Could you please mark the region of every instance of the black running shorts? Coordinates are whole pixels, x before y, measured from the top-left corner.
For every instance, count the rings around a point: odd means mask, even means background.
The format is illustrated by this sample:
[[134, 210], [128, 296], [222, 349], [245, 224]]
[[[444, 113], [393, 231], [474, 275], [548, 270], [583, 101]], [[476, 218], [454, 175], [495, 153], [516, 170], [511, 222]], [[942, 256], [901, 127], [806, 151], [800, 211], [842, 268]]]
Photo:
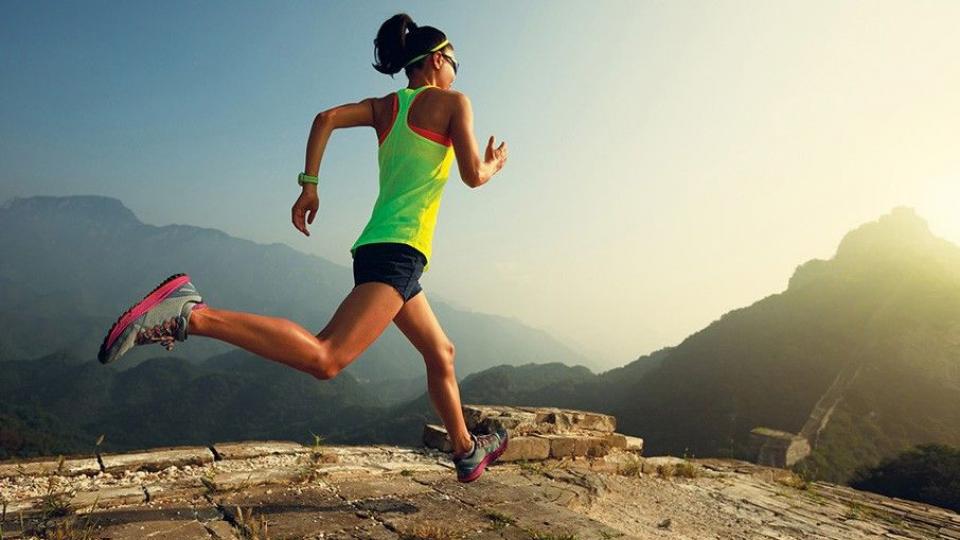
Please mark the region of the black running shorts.
[[400, 294], [405, 302], [417, 294], [422, 290], [419, 279], [427, 262], [426, 256], [414, 247], [403, 243], [386, 242], [359, 245], [353, 254], [353, 271], [355, 286], [367, 282], [374, 281], [386, 283], [394, 287]]

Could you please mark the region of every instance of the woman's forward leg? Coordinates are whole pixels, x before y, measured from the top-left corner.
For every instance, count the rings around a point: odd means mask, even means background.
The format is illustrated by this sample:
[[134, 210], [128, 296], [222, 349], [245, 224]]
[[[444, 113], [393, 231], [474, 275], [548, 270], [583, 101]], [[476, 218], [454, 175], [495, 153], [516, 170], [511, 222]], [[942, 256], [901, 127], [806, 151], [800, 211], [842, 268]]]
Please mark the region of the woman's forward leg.
[[230, 343], [265, 358], [285, 364], [321, 379], [330, 379], [355, 359], [380, 336], [403, 305], [402, 297], [393, 286], [379, 282], [367, 282], [354, 287], [338, 308], [329, 322], [316, 336], [293, 321], [282, 318], [208, 307], [193, 312], [189, 320], [188, 334], [213, 338]]
[[421, 291], [404, 304], [393, 320], [398, 327], [422, 355], [426, 365], [429, 395], [434, 406], [442, 420], [453, 445], [455, 454], [461, 454], [470, 449], [472, 444], [462, 412], [459, 390], [454, 368], [455, 348], [442, 329], [427, 300], [425, 292]]

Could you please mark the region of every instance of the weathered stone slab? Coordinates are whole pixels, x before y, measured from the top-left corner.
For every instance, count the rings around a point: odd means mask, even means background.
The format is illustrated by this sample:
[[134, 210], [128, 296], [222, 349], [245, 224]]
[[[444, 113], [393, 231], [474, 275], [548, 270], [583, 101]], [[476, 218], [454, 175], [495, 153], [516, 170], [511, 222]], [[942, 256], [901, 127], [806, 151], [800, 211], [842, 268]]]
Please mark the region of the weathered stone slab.
[[613, 450], [601, 459], [589, 459], [582, 463], [571, 463], [571, 467], [576, 466], [584, 467], [596, 472], [602, 472], [631, 475], [632, 476], [642, 476], [642, 460], [636, 453], [621, 449]]
[[479, 405], [472, 405], [462, 404], [462, 412], [468, 428], [472, 430], [478, 427], [481, 421], [485, 418], [491, 416], [501, 416], [517, 410], [512, 407]]
[[624, 436], [626, 441], [626, 445], [624, 449], [630, 451], [638, 453], [642, 453], [644, 445], [644, 441], [642, 438], [630, 436]]
[[341, 497], [348, 501], [352, 501], [389, 496], [401, 498], [412, 494], [431, 492], [432, 488], [404, 477], [388, 476], [384, 477], [357, 479], [343, 479], [336, 483], [337, 490]]
[[57, 474], [61, 476], [94, 475], [102, 472], [96, 458], [81, 458], [79, 459], [65, 459], [61, 468], [58, 473], [58, 460], [8, 462], [0, 463], [0, 478], [10, 478], [22, 475], [37, 476], [43, 476]]
[[614, 416], [594, 412], [571, 409], [566, 409], [547, 407], [517, 407], [524, 411], [535, 413], [535, 422], [555, 424], [559, 431], [576, 429], [612, 432], [616, 430], [616, 420]]
[[447, 467], [439, 463], [422, 463], [403, 461], [388, 461], [377, 463], [373, 466], [388, 472], [400, 473], [405, 471], [410, 472], [423, 472], [446, 471]]
[[39, 511], [42, 506], [42, 500], [39, 498], [32, 498], [30, 499], [25, 499], [9, 501], [6, 502], [6, 518], [9, 519], [20, 514], [29, 515], [37, 511]]
[[113, 540], [140, 540], [149, 538], [151, 540], [212, 540], [212, 536], [204, 525], [196, 520], [176, 521], [145, 521], [109, 526], [97, 531], [97, 538], [107, 538]]
[[222, 520], [217, 520], [204, 523], [207, 529], [212, 532], [213, 540], [240, 540], [236, 530], [229, 522]]
[[233, 492], [216, 498], [230, 520], [238, 520], [237, 507], [241, 508], [246, 516], [252, 512], [252, 521], [257, 522], [262, 518], [268, 521], [270, 540], [318, 538], [320, 533], [329, 538], [389, 538], [396, 540], [396, 536], [371, 519], [357, 516], [357, 507], [344, 501], [334, 493], [308, 486], [298, 489], [261, 487], [239, 492]]
[[448, 453], [452, 452], [452, 443], [444, 427], [434, 424], [425, 424], [422, 437], [423, 442], [426, 447], [432, 448]]
[[523, 460], [542, 460], [548, 458], [550, 454], [550, 441], [541, 437], [529, 436], [512, 436], [509, 440], [507, 448], [497, 461], [505, 462]]
[[532, 431], [546, 431], [551, 432], [555, 430], [555, 426], [536, 422], [536, 415], [532, 413], [520, 411], [515, 411], [496, 416], [487, 416], [481, 419], [477, 425], [478, 429], [485, 432], [492, 432], [498, 429], [503, 429], [515, 433], [528, 433]]
[[515, 521], [518, 528], [529, 531], [524, 538], [626, 538], [622, 532], [560, 505], [550, 502], [526, 502], [522, 505], [518, 505], [512, 502], [503, 502], [492, 505], [489, 509], [511, 517]]
[[205, 494], [208, 490], [199, 477], [189, 477], [173, 482], [154, 483], [145, 486], [148, 501], [185, 500], [192, 500]]
[[627, 443], [627, 438], [625, 435], [618, 433], [609, 433], [601, 437], [606, 441], [606, 442], [611, 449], [618, 449], [622, 450], [626, 449]]
[[162, 449], [144, 452], [106, 455], [101, 455], [101, 459], [105, 472], [132, 471], [142, 470], [151, 471], [159, 471], [171, 466], [181, 467], [187, 465], [205, 465], [214, 462], [214, 455], [208, 447], [183, 447], [172, 449]]
[[146, 495], [142, 487], [138, 486], [107, 487], [94, 491], [78, 492], [69, 502], [70, 507], [79, 513], [89, 512], [96, 505], [96, 509], [132, 504], [138, 504], [146, 502]]
[[671, 456], [655, 456], [642, 459], [642, 473], [658, 473], [666, 467], [675, 467], [683, 464], [687, 462], [685, 459]]
[[224, 460], [253, 458], [268, 455], [292, 455], [309, 453], [312, 449], [297, 442], [287, 441], [239, 441], [237, 442], [223, 442], [212, 445], [214, 451], [219, 458]]
[[251, 486], [270, 484], [279, 484], [298, 483], [306, 477], [307, 473], [304, 469], [274, 468], [276, 469], [261, 469], [244, 471], [222, 472], [215, 475], [212, 480], [212, 484], [217, 491], [227, 491], [247, 488]]
[[606, 440], [602, 437], [574, 434], [535, 434], [534, 436], [548, 440], [550, 444], [550, 457], [557, 458], [576, 456], [602, 456], [607, 454], [610, 448]]
[[572, 431], [578, 429], [590, 430], [606, 432], [611, 432], [615, 431], [616, 424], [613, 416], [560, 409], [560, 410], [546, 414], [545, 422], [555, 424], [560, 432], [565, 431]]
[[432, 491], [407, 496], [373, 500], [359, 506], [405, 538], [475, 538], [479, 536], [477, 532], [490, 527], [490, 521], [473, 508], [452, 497]]

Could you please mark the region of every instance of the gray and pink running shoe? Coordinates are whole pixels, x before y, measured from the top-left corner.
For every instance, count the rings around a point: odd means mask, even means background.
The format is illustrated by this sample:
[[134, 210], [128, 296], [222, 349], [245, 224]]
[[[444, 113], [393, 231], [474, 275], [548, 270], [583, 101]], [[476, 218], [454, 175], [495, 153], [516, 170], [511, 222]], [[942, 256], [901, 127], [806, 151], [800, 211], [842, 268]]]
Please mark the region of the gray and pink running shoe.
[[201, 309], [207, 307], [186, 273], [180, 273], [169, 277], [119, 317], [108, 332], [99, 350], [98, 359], [103, 364], [113, 362], [135, 346], [160, 342], [168, 351], [173, 349], [174, 341], [186, 341], [189, 318], [193, 310]]
[[472, 482], [482, 475], [486, 467], [496, 461], [507, 448], [509, 436], [505, 429], [501, 428], [489, 434], [476, 435], [470, 432], [470, 436], [474, 443], [474, 448], [472, 452], [464, 456], [454, 456], [453, 459], [459, 482]]

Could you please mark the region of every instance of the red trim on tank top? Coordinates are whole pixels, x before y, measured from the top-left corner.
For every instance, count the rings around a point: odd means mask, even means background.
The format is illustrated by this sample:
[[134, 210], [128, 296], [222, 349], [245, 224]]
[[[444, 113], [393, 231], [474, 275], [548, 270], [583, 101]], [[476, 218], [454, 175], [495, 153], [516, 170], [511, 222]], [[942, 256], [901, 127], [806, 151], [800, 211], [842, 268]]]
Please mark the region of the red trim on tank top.
[[424, 92], [421, 91], [420, 93], [416, 94], [407, 108], [407, 114], [406, 121], [407, 127], [417, 134], [441, 145], [450, 146], [452, 142], [451, 138], [427, 129], [413, 126], [409, 123], [409, 113], [415, 102]]
[[382, 145], [383, 142], [389, 134], [395, 122], [398, 110], [398, 95], [395, 93], [392, 94], [393, 98], [392, 114], [391, 121], [387, 129], [380, 138], [377, 145]]

